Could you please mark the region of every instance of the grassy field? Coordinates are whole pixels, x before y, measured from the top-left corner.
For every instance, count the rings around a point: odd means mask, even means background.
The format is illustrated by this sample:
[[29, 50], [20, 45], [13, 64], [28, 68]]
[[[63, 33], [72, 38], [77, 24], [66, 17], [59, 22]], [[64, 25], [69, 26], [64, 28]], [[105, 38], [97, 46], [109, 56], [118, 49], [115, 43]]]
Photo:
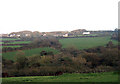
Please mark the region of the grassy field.
[[1, 39], [0, 37], [0, 40], [5, 41], [17, 40], [21, 40], [18, 38], [3, 38]]
[[2, 48], [7, 47], [15, 48], [20, 47], [22, 47], [20, 45], [17, 45], [13, 46], [2, 46]]
[[62, 75], [58, 76], [37, 76], [23, 77], [17, 77], [3, 78], [3, 82], [118, 82], [119, 81], [118, 78], [118, 74], [116, 74], [113, 72], [105, 72], [103, 73], [83, 73], [85, 74], [76, 73], [70, 74], [66, 73]]
[[0, 44], [3, 44], [5, 42], [0, 42]]
[[5, 44], [27, 44], [32, 42], [30, 41], [14, 41], [16, 42], [11, 42]]
[[[110, 37], [86, 37], [84, 38], [67, 38], [58, 40], [61, 41], [59, 42], [63, 45], [63, 49], [64, 48], [71, 46], [74, 46], [78, 48], [79, 49], [85, 49], [94, 47], [99, 46], [103, 46], [107, 44], [110, 40]], [[24, 50], [25, 54], [25, 56], [31, 56], [35, 54], [39, 54], [42, 50], [50, 51], [54, 51], [52, 52], [57, 53], [58, 51], [51, 48], [35, 48], [37, 49]], [[17, 51], [13, 51], [15, 52], [11, 52], [3, 53], [3, 58], [14, 60], [14, 58], [16, 55]], [[119, 43], [117, 41], [113, 40], [111, 41], [115, 44]], [[8, 46], [11, 47], [21, 47], [19, 46]], [[9, 47], [7, 46], [2, 46], [5, 47]], [[26, 42], [30, 43], [27, 41], [26, 41]], [[24, 42], [23, 40], [22, 42]]]
[[[12, 42], [7, 42], [9, 43], [0, 42], [0, 44], [27, 44], [32, 42], [30, 41], [16, 41]], [[2, 46], [2, 48], [7, 47], [15, 48], [20, 47], [22, 47], [20, 45], [17, 45], [13, 46]]]
[[[63, 47], [64, 48], [66, 48], [72, 46], [77, 47], [79, 49], [85, 49], [99, 46], [104, 46], [111, 40], [110, 37], [86, 37], [84, 38], [69, 38], [61, 39], [59, 40]], [[115, 44], [118, 44], [118, 42], [114, 40], [111, 41]]]
[[[56, 54], [60, 51], [47, 47], [43, 47], [45, 48], [38, 48], [26, 50], [22, 51], [25, 53], [25, 56], [31, 56], [36, 54], [40, 54], [40, 52], [44, 50], [48, 52], [48, 51], [52, 51], [55, 55]], [[16, 53], [19, 51], [16, 51], [12, 52], [2, 53], [2, 57], [6, 59], [13, 60], [15, 59]]]
[[87, 35], [76, 35], [79, 36], [97, 36], [97, 34], [89, 34]]
[[82, 35], [70, 36], [67, 37], [78, 37], [89, 36], [97, 36], [97, 34], [94, 34], [86, 35], [80, 34]]

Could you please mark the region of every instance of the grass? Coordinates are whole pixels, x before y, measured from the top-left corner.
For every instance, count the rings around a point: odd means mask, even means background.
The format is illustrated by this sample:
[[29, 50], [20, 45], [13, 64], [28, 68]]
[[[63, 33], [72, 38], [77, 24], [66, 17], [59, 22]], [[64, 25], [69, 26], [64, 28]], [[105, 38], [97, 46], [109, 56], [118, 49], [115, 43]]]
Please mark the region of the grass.
[[97, 34], [91, 34], [85, 35], [81, 34], [83, 35], [76, 35], [79, 36], [97, 36]]
[[16, 42], [11, 42], [5, 44], [27, 44], [32, 42], [30, 41], [14, 41]]
[[105, 72], [103, 73], [86, 73], [82, 74], [78, 73], [74, 73], [70, 74], [66, 73], [62, 75], [58, 76], [37, 76], [23, 77], [15, 77], [3, 78], [3, 83], [6, 82], [118, 82], [119, 81], [118, 78], [118, 74], [114, 74], [114, 72]]
[[[2, 41], [6, 41], [17, 40], [21, 40], [18, 38], [2, 38]], [[0, 40], [1, 40], [1, 39], [0, 38]]]
[[[5, 43], [6, 44], [27, 44], [31, 42], [32, 41], [17, 41], [13, 42]], [[15, 45], [11, 46], [2, 46], [2, 48], [7, 47], [15, 48], [20, 47], [22, 46], [19, 45]], [[0, 42], [0, 44], [4, 44], [4, 42]]]
[[79, 34], [81, 35], [71, 36], [67, 36], [70, 37], [78, 37], [89, 36], [97, 36], [97, 34], [91, 34], [87, 35]]
[[[110, 41], [110, 37], [86, 37], [84, 38], [69, 38], [61, 39], [59, 40], [63, 47], [64, 48], [71, 46], [74, 46], [78, 48], [79, 49], [84, 49], [100, 46], [104, 46]], [[26, 50], [23, 50], [25, 54], [25, 56], [31, 56], [35, 54], [39, 54], [42, 50], [49, 51], [53, 51], [55, 53], [59, 52], [58, 51], [51, 48], [47, 48], [49, 47], [45, 48], [38, 48]], [[7, 59], [14, 60], [14, 58], [16, 55], [17, 51], [13, 51], [15, 52], [11, 52], [3, 53], [3, 58]], [[17, 46], [2, 46], [5, 47], [21, 47], [19, 45]], [[115, 44], [119, 43], [117, 41], [113, 40], [111, 41]]]
[[[33, 49], [23, 50], [23, 51], [25, 54], [25, 56], [30, 56], [40, 54], [40, 52], [44, 50], [48, 52], [49, 51], [51, 51], [55, 54], [57, 54], [59, 51], [52, 48], [46, 47], [42, 48], [37, 48]], [[13, 60], [15, 60], [16, 53], [19, 51], [16, 51], [12, 52], [2, 53], [2, 57], [6, 59]]]
[[63, 48], [67, 48], [68, 47], [73, 46], [79, 49], [85, 49], [99, 46], [105, 46], [110, 40], [114, 43], [112, 44], [118, 44], [118, 42], [114, 40], [111, 40], [110, 37], [86, 37], [84, 38], [69, 38], [61, 39], [59, 40], [63, 47]]
[[0, 44], [4, 44], [4, 42], [0, 42]]
[[22, 47], [20, 45], [17, 45], [13, 46], [2, 46], [2, 48], [7, 47], [15, 48], [20, 47]]

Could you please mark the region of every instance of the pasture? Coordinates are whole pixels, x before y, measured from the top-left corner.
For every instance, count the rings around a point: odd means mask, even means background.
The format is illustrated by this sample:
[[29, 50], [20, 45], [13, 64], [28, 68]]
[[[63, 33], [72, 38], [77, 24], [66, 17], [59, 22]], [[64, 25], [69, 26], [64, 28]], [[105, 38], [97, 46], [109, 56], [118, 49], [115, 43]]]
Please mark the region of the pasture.
[[0, 38], [0, 40], [5, 41], [9, 41], [16, 40], [20, 40], [20, 38]]
[[[18, 44], [28, 44], [32, 42], [30, 41], [21, 41], [21, 39], [19, 38], [2, 38], [2, 41], [4, 42], [0, 42], [0, 44], [3, 44], [2, 48], [7, 47], [15, 48], [19, 47], [23, 47], [22, 46]], [[17, 40], [17, 41], [16, 42], [16, 40]], [[11, 44], [12, 44], [12, 45], [11, 46]]]
[[80, 73], [82, 74], [78, 73], [71, 73], [73, 74], [66, 73], [62, 75], [58, 76], [35, 76], [21, 77], [15, 77], [3, 78], [3, 83], [7, 82], [7, 83], [8, 84], [8, 82], [13, 82], [13, 83], [16, 82], [116, 82], [120, 81], [118, 79], [118, 74], [113, 72], [104, 72], [100, 73]]
[[4, 44], [4, 42], [0, 42], [0, 44]]
[[32, 42], [30, 41], [16, 41], [14, 42], [10, 42], [6, 44], [27, 44]]
[[[32, 49], [24, 50], [23, 51], [26, 57], [27, 56], [38, 55], [39, 54], [40, 56], [40, 52], [44, 50], [44, 51], [48, 52], [51, 51], [55, 54], [57, 54], [59, 51], [52, 48], [46, 47], [42, 48], [36, 48]], [[12, 52], [2, 53], [2, 57], [6, 59], [13, 60], [15, 60], [16, 53], [19, 51], [16, 51]]]
[[[79, 49], [84, 49], [100, 46], [104, 46], [111, 40], [110, 37], [85, 37], [83, 38], [67, 38], [61, 39], [59, 40], [62, 45], [62, 48], [66, 48], [72, 46], [73, 46]], [[31, 56], [35, 54], [41, 54], [39, 53], [43, 50], [47, 51], [51, 51], [55, 53], [55, 54], [58, 53], [58, 50], [55, 50], [51, 48], [45, 47], [47, 48], [37, 48], [33, 49], [23, 50], [23, 51], [25, 54], [25, 56]], [[13, 51], [15, 52], [9, 52], [3, 53], [3, 58], [7, 59], [14, 60], [14, 58], [16, 55], [17, 51]], [[30, 43], [30, 41], [16, 41], [11, 43], [14, 43], [12, 44], [19, 43]], [[17, 45], [13, 46], [2, 46], [2, 48], [5, 47], [13, 47], [11, 48], [22, 47], [20, 45]], [[115, 44], [119, 43], [117, 41], [113, 40], [111, 41]]]
[[17, 45], [13, 46], [2, 46], [2, 48], [7, 47], [15, 48], [20, 47], [22, 47], [20, 45]]
[[60, 39], [59, 41], [62, 45], [63, 48], [65, 48], [73, 46], [79, 49], [85, 49], [99, 46], [104, 46], [110, 41], [114, 42], [112, 43], [114, 44], [118, 44], [118, 42], [114, 40], [111, 40], [110, 37], [85, 37], [83, 38], [68, 38]]

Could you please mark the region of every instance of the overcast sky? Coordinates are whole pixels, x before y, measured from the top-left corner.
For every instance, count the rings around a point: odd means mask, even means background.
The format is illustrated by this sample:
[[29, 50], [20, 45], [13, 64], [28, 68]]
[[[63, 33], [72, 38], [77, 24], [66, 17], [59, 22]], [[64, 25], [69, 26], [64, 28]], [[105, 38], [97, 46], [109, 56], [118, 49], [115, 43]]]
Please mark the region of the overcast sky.
[[112, 30], [118, 27], [118, 1], [120, 0], [0, 0], [0, 33], [8, 33], [16, 31], [28, 30], [35, 31], [45, 32], [52, 31], [59, 31], [79, 29], [96, 30]]

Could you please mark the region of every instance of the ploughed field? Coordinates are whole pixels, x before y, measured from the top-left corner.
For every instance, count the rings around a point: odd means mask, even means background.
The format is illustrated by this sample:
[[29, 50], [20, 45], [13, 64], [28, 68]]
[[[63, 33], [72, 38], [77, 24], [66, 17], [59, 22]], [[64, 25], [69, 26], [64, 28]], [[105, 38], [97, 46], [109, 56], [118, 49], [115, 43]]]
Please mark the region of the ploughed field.
[[118, 74], [114, 72], [104, 72], [100, 73], [74, 73], [70, 74], [66, 73], [62, 75], [56, 76], [34, 76], [20, 77], [13, 77], [3, 78], [3, 84], [9, 84], [9, 82], [12, 82], [14, 84], [14, 82], [18, 82], [16, 83], [21, 82], [33, 82], [33, 83], [34, 84], [34, 82], [117, 82], [119, 81], [118, 78]]
[[108, 37], [91, 37], [77, 38], [69, 38], [61, 39], [59, 40], [62, 45], [63, 48], [66, 48], [71, 46], [75, 47], [79, 49], [85, 49], [99, 46], [104, 46], [110, 41], [114, 42], [112, 43], [114, 44], [118, 44], [118, 42], [114, 40], [111, 40], [110, 37], [106, 36]]

